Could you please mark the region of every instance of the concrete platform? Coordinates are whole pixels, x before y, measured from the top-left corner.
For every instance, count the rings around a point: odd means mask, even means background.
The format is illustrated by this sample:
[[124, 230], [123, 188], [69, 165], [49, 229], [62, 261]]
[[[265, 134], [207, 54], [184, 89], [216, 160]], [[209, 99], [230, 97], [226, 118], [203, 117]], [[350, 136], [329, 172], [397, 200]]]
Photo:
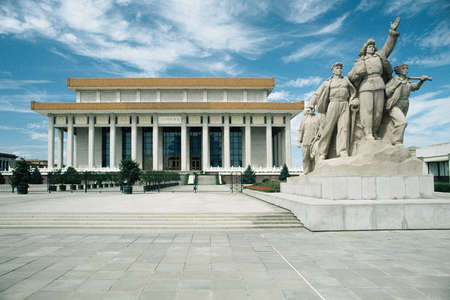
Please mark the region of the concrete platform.
[[439, 198], [422, 199], [424, 198], [412, 199], [380, 200], [329, 200], [284, 193], [268, 193], [246, 190], [243, 193], [268, 202], [289, 210], [296, 215], [306, 228], [312, 231], [371, 230], [425, 229], [450, 229], [450, 196], [444, 198], [441, 193]]

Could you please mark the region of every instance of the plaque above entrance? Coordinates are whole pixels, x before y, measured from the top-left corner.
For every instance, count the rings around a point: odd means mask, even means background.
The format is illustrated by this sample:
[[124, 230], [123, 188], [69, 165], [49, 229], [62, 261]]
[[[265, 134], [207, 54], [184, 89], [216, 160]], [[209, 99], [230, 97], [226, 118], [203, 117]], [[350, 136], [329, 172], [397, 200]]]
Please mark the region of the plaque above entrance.
[[182, 123], [181, 116], [159, 116], [158, 119], [158, 123], [161, 125], [180, 124]]

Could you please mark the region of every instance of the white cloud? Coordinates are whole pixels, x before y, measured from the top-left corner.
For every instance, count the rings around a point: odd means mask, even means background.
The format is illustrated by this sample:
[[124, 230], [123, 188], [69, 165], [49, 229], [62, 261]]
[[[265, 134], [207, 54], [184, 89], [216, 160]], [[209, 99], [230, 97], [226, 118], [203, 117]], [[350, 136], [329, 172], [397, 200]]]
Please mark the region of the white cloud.
[[315, 86], [321, 83], [322, 82], [322, 78], [321, 77], [313, 76], [308, 76], [310, 77], [302, 78], [298, 78], [294, 80], [291, 80], [281, 85], [284, 86], [290, 87], [301, 88], [307, 86]]
[[47, 140], [48, 134], [28, 129], [16, 127], [0, 125], [0, 130], [9, 131], [16, 131], [27, 135], [33, 140]]
[[291, 96], [289, 92], [287, 91], [282, 90], [282, 91], [273, 92], [268, 96], [268, 100], [286, 100], [291, 98]]
[[338, 54], [339, 51], [333, 47], [330, 46], [330, 43], [335, 39], [324, 39], [326, 40], [310, 43], [305, 45], [293, 53], [287, 56], [282, 57], [282, 59], [285, 63], [298, 61], [303, 59], [307, 57], [312, 57], [320, 55], [325, 55]]
[[45, 84], [52, 83], [52, 81], [46, 80], [22, 80], [4, 79], [0, 79], [0, 89], [7, 89], [9, 90], [20, 89], [24, 87], [29, 85], [40, 84]]
[[300, 24], [309, 22], [314, 20], [327, 12], [331, 9], [336, 7], [339, 1], [331, 1], [309, 0], [293, 0], [295, 1], [284, 2], [280, 2], [277, 7], [279, 11], [282, 15], [287, 21]]
[[395, 14], [396, 16], [400, 16], [404, 17], [405, 16], [410, 18], [425, 10], [429, 10], [436, 6], [442, 6], [443, 2], [442, 4], [440, 0], [392, 0], [386, 2], [385, 11], [386, 14]]
[[431, 67], [437, 67], [441, 66], [450, 65], [450, 51], [444, 53], [419, 57], [420, 56], [413, 57], [407, 60], [406, 63], [407, 64], [421, 65]]
[[359, 11], [363, 11], [363, 12], [371, 10], [373, 7], [377, 5], [377, 1], [369, 0], [362, 0], [359, 4], [355, 10], [356, 12]]
[[426, 34], [426, 36], [422, 37], [421, 40], [420, 45], [423, 47], [428, 47], [435, 48], [446, 47], [450, 45], [450, 29], [449, 22], [448, 20], [444, 20], [439, 23], [431, 32]]
[[[233, 1], [211, 0], [201, 1], [171, 0], [165, 1], [133, 3], [127, 1], [99, 0], [61, 1], [47, 0], [36, 3], [23, 0], [19, 0], [15, 6], [8, 4], [0, 9], [0, 33], [15, 35], [20, 38], [37, 37], [41, 36], [56, 40], [76, 54], [93, 58], [113, 65], [122, 64], [134, 68], [139, 72], [155, 76], [174, 66], [195, 69], [193, 65], [200, 58], [216, 57], [216, 64], [208, 68], [211, 72], [219, 72], [235, 76], [240, 68], [229, 68], [233, 64], [219, 58], [231, 53], [254, 58], [269, 50], [268, 44], [277, 45], [268, 41], [277, 38], [265, 30], [252, 24], [269, 11], [269, 1]], [[66, 50], [58, 51], [58, 56]]]
[[328, 34], [333, 33], [337, 31], [342, 27], [343, 23], [347, 17], [348, 17], [349, 13], [347, 13], [337, 19], [336, 21], [326, 26], [317, 32], [316, 35], [324, 34]]
[[448, 117], [448, 113], [450, 110], [450, 97], [446, 96], [442, 97], [438, 97], [439, 92], [431, 92], [410, 98], [410, 113], [407, 117], [408, 121], [408, 126], [406, 130], [405, 142], [410, 145], [423, 146], [436, 143], [447, 142], [450, 140], [450, 120]]

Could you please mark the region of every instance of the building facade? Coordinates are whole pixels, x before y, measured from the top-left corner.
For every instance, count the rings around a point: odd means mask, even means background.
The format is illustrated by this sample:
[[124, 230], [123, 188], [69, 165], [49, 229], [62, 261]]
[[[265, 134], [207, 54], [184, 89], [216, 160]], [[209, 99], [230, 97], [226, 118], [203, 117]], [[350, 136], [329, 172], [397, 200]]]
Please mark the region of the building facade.
[[17, 156], [13, 154], [1, 153], [0, 154], [0, 171], [7, 172], [12, 170], [15, 166], [15, 162], [17, 158]]
[[287, 103], [268, 102], [268, 96], [274, 87], [275, 78], [69, 78], [66, 85], [76, 93], [76, 102], [66, 103], [31, 102], [31, 110], [48, 117], [48, 169], [71, 166], [81, 170], [95, 170], [102, 171], [117, 170], [122, 159], [133, 159], [145, 170], [165, 170], [223, 172], [242, 169], [249, 165], [259, 170], [276, 170], [285, 163], [290, 167], [291, 161], [290, 120], [303, 109], [303, 102]]
[[423, 161], [423, 174], [433, 174], [435, 182], [450, 182], [449, 170], [450, 168], [450, 143], [445, 143], [441, 144], [437, 144], [417, 149], [416, 152], [416, 157]]

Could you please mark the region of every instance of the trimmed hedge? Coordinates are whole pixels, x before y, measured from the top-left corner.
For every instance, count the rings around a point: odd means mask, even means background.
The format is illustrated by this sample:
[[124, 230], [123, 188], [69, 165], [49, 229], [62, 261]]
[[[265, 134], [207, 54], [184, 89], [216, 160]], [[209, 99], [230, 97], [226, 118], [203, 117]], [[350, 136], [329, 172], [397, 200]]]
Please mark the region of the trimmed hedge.
[[437, 192], [446, 192], [450, 193], [450, 183], [444, 182], [435, 182], [434, 185], [434, 190]]

